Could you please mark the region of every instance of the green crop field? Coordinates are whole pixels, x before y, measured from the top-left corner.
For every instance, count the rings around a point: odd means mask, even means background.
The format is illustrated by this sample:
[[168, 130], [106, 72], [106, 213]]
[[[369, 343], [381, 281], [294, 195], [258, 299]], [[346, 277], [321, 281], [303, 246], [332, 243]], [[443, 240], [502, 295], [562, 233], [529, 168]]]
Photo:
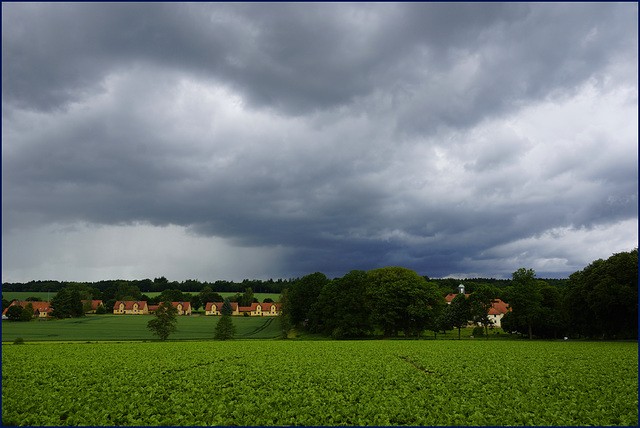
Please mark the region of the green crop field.
[[31, 297], [37, 297], [45, 301], [52, 299], [56, 294], [56, 292], [11, 292], [13, 291], [6, 292], [2, 291], [2, 297], [9, 301], [16, 300], [23, 301]]
[[548, 425], [638, 425], [638, 343], [507, 341], [325, 341], [235, 341], [99, 343], [4, 345], [2, 349], [2, 422], [6, 425], [182, 426], [235, 425], [243, 426], [342, 425], [457, 425]]
[[[2, 321], [2, 342], [12, 342], [20, 336], [25, 342], [38, 341], [98, 341], [121, 340], [150, 340], [157, 339], [147, 327], [147, 322], [155, 317], [148, 315], [91, 315], [80, 318], [73, 318], [57, 320], [22, 322]], [[243, 338], [267, 339], [281, 335], [280, 320], [276, 317], [232, 317], [237, 331], [236, 338]], [[212, 316], [177, 316], [177, 332], [172, 334], [169, 339], [174, 340], [213, 339], [215, 326], [220, 318]]]

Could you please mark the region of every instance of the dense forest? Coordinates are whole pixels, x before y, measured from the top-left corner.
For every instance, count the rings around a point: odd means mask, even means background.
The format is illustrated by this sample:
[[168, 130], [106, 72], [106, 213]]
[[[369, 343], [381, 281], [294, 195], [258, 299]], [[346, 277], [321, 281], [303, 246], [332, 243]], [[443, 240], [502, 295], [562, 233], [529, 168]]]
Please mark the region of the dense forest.
[[[462, 328], [472, 322], [482, 329], [487, 337], [491, 322], [488, 316], [493, 300], [500, 299], [507, 303], [511, 309], [501, 320], [501, 329], [507, 332], [517, 332], [528, 338], [562, 338], [638, 339], [638, 249], [616, 254], [605, 260], [599, 259], [580, 271], [574, 273], [566, 280], [545, 280], [536, 278], [535, 270], [520, 268], [513, 273], [511, 280], [430, 280], [406, 268], [390, 267], [364, 271], [352, 271], [343, 277], [330, 280], [319, 272], [308, 275], [293, 283], [281, 296], [284, 330], [296, 328], [337, 338], [362, 337], [377, 332], [390, 335], [418, 336], [426, 330], [436, 332]], [[457, 294], [450, 304], [446, 304], [444, 296], [449, 293], [457, 293], [456, 287], [461, 282], [465, 284], [465, 294]]]

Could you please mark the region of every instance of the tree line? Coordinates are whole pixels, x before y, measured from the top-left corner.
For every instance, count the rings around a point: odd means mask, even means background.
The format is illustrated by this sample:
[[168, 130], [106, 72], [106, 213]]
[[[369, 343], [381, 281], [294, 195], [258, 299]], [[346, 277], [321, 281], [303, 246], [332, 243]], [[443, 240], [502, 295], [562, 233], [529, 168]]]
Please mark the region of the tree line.
[[459, 280], [433, 281], [406, 268], [390, 267], [366, 271], [352, 271], [343, 277], [330, 280], [320, 272], [308, 275], [295, 282], [281, 294], [283, 335], [292, 328], [339, 338], [361, 337], [373, 334], [419, 336], [428, 330], [435, 334], [457, 328], [458, 332], [470, 323], [476, 324], [487, 337], [493, 322], [488, 314], [494, 300], [501, 299], [512, 309], [501, 318], [502, 330], [521, 334], [527, 337], [550, 338], [570, 337], [575, 338], [638, 339], [638, 249], [613, 255], [607, 260], [596, 260], [584, 269], [573, 274], [565, 281], [538, 280], [533, 269], [520, 268], [512, 274], [511, 280], [494, 283], [464, 282], [465, 288], [472, 284], [469, 295], [459, 294], [447, 305], [444, 298], [447, 293], [455, 293], [454, 284], [460, 284]]
[[74, 285], [83, 285], [91, 289], [95, 289], [103, 293], [109, 290], [116, 289], [121, 286], [135, 286], [143, 293], [160, 292], [171, 289], [183, 292], [198, 293], [205, 287], [209, 287], [218, 292], [226, 292], [241, 293], [249, 287], [256, 293], [271, 293], [278, 294], [299, 278], [262, 280], [258, 279], [245, 279], [240, 282], [221, 280], [211, 282], [188, 279], [182, 282], [169, 281], [165, 276], [152, 279], [133, 280], [106, 280], [95, 282], [70, 282], [51, 280], [44, 280], [30, 281], [26, 283], [2, 283], [2, 290], [6, 292], [56, 292], [63, 288]]
[[[96, 283], [56, 282], [60, 287], [51, 302], [54, 316], [59, 318], [83, 316], [88, 307], [80, 301], [103, 300], [104, 306], [99, 312], [110, 313], [117, 300], [142, 300], [154, 305], [160, 302], [188, 301], [196, 311], [208, 302], [223, 302], [220, 292], [237, 292], [228, 299], [245, 307], [257, 301], [253, 292], [265, 292], [264, 283], [280, 288], [283, 332], [297, 328], [338, 338], [361, 337], [373, 334], [418, 336], [426, 331], [438, 332], [464, 328], [470, 321], [483, 328], [486, 336], [492, 325], [488, 314], [492, 301], [500, 298], [512, 308], [501, 320], [502, 330], [539, 338], [577, 337], [615, 339], [638, 338], [638, 250], [614, 254], [606, 260], [599, 259], [564, 280], [538, 279], [532, 269], [519, 268], [509, 280], [476, 278], [462, 281], [469, 296], [459, 295], [448, 306], [443, 298], [449, 293], [456, 293], [460, 279], [431, 279], [403, 267], [389, 267], [364, 271], [354, 270], [342, 277], [331, 280], [319, 272], [295, 279], [272, 281], [246, 280], [231, 287], [214, 288], [218, 284], [228, 284], [227, 280], [205, 283], [189, 280], [176, 287], [177, 282], [170, 282], [163, 277], [139, 281], [103, 281]], [[3, 286], [3, 291], [39, 291], [30, 287], [49, 287], [53, 282], [33, 281], [16, 290]], [[151, 298], [141, 291], [140, 285], [150, 283], [164, 288], [159, 296]], [[12, 309], [12, 319], [27, 319], [29, 311], [19, 314], [17, 309]], [[2, 305], [6, 308], [10, 303], [3, 298]], [[185, 292], [184, 287], [196, 292]], [[260, 285], [257, 289], [247, 285]]]

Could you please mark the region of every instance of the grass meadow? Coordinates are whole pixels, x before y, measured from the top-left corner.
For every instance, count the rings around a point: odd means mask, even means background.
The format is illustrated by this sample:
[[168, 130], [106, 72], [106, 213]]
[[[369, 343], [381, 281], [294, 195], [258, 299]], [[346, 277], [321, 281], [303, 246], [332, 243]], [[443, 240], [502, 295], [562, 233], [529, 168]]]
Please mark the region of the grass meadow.
[[[2, 342], [12, 342], [20, 336], [25, 342], [48, 341], [123, 341], [154, 340], [158, 339], [146, 327], [149, 320], [154, 318], [150, 315], [108, 315], [88, 315], [84, 317], [59, 320], [20, 322], [2, 321]], [[178, 331], [170, 335], [169, 340], [200, 340], [213, 339], [215, 327], [220, 317], [195, 315], [197, 316], [179, 316], [177, 324]], [[269, 339], [281, 335], [280, 323], [278, 317], [232, 317], [236, 328], [236, 338]]]

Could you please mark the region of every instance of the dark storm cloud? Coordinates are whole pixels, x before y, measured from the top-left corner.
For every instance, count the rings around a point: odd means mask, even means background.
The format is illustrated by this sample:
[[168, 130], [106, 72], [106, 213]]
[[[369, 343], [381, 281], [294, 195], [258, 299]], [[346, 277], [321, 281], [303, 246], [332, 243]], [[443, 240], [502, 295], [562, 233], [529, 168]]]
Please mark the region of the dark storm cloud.
[[[637, 4], [414, 3], [408, 4], [291, 3], [263, 4], [4, 3], [3, 8], [3, 232], [52, 223], [179, 225], [198, 235], [222, 237], [237, 246], [289, 249], [280, 275], [303, 275], [317, 269], [330, 275], [394, 264], [406, 266], [433, 277], [479, 269], [486, 275], [505, 275], [521, 266], [496, 265], [528, 239], [551, 252], [549, 230], [582, 231], [637, 219], [637, 127], [629, 122], [629, 113], [637, 115]], [[582, 267], [578, 255], [555, 251], [566, 266], [550, 266], [548, 273], [563, 275]], [[533, 261], [524, 256], [513, 263]]]

